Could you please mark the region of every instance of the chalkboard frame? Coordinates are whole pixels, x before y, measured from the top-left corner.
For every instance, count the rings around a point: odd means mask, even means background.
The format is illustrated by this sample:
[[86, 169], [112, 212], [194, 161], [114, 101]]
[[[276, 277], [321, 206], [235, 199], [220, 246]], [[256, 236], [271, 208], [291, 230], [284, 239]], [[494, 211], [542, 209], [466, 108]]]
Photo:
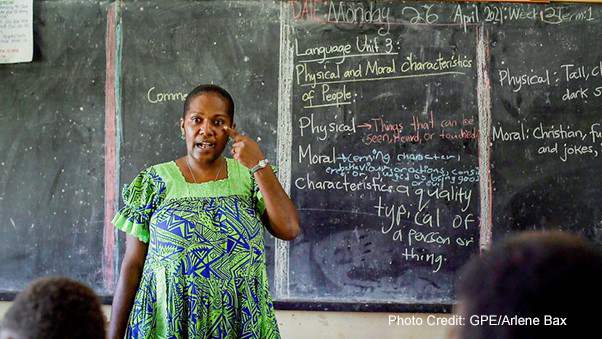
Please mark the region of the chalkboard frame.
[[[290, 311], [321, 311], [344, 312], [395, 312], [418, 313], [451, 313], [453, 309], [454, 304], [425, 304], [421, 303], [413, 304], [388, 303], [352, 302], [326, 301], [291, 300], [273, 300], [275, 310]], [[7, 302], [14, 301], [19, 292], [0, 291], [0, 301]], [[99, 295], [100, 302], [105, 305], [111, 305], [114, 297], [110, 295]]]

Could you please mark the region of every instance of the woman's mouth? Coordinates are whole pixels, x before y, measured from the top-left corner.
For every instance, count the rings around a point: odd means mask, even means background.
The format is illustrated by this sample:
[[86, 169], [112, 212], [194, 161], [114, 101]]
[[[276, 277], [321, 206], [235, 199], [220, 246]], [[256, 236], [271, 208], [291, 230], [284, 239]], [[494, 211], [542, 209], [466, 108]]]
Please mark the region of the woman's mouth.
[[196, 144], [195, 142], [195, 147], [197, 147], [201, 149], [202, 150], [207, 150], [215, 148], [215, 143], [205, 142], [197, 142]]

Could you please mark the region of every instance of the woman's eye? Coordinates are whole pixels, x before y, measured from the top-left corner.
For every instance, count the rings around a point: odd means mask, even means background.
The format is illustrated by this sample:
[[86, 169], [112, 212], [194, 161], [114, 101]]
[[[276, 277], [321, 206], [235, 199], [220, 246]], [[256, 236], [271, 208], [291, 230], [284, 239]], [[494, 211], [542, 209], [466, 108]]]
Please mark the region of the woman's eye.
[[215, 123], [217, 125], [221, 125], [225, 122], [222, 120], [216, 120]]
[[199, 123], [200, 121], [200, 119], [195, 117], [194, 116], [191, 120], [195, 123]]

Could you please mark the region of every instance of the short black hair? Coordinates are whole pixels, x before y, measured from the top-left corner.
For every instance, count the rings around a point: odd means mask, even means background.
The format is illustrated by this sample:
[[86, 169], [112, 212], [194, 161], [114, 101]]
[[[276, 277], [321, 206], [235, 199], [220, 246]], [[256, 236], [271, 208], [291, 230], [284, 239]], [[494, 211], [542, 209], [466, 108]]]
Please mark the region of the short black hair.
[[221, 87], [217, 85], [211, 84], [203, 84], [194, 88], [187, 96], [184, 105], [183, 115], [182, 118], [185, 119], [190, 106], [190, 101], [196, 97], [202, 94], [207, 93], [215, 93], [219, 95], [225, 102], [228, 106], [228, 115], [233, 122], [234, 116], [235, 106], [234, 101], [232, 97], [228, 91]]
[[28, 286], [19, 294], [5, 315], [2, 328], [10, 330], [25, 339], [43, 338], [48, 339], [73, 339], [77, 338], [100, 339], [105, 339], [105, 321], [100, 302], [93, 290], [84, 284], [68, 278], [56, 276], [39, 279]]
[[[466, 317], [464, 324], [459, 330], [461, 338], [495, 338], [499, 339], [563, 337], [563, 333], [573, 333], [579, 324], [591, 329], [596, 323], [592, 320], [596, 313], [586, 310], [585, 304], [596, 307], [601, 303], [602, 269], [602, 253], [600, 248], [573, 235], [558, 231], [549, 232], [528, 232], [513, 236], [502, 242], [480, 256], [473, 258], [461, 271], [458, 289], [461, 304], [462, 316]], [[470, 316], [490, 315], [529, 318], [538, 318], [540, 322], [539, 326], [471, 325]], [[567, 318], [567, 326], [544, 326], [545, 315], [555, 317]]]

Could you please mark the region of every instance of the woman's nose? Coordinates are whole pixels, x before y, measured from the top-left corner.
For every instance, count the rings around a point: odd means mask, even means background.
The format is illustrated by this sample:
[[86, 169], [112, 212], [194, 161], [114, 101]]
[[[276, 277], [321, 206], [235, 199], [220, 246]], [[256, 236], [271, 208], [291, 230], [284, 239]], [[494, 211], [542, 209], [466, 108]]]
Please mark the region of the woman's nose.
[[213, 135], [214, 131], [213, 132], [213, 127], [209, 121], [204, 121], [201, 125], [199, 131], [200, 134], [205, 135]]

